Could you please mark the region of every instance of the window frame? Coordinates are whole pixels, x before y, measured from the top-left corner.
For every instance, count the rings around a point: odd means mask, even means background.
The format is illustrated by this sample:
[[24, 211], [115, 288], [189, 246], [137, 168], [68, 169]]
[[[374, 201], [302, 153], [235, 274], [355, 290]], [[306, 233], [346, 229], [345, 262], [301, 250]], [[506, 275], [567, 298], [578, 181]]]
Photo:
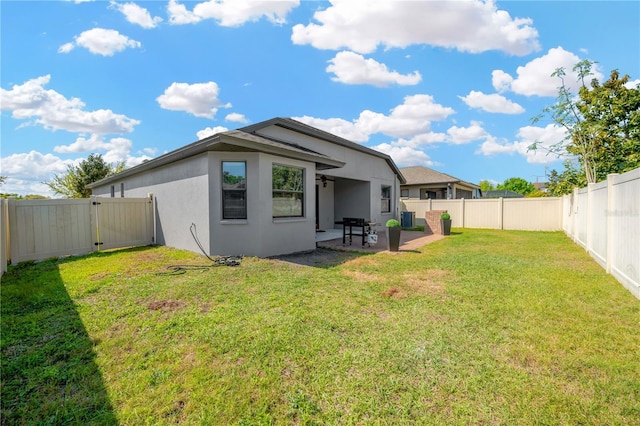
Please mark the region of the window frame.
[[[221, 207], [221, 214], [222, 220], [246, 220], [248, 215], [247, 188], [247, 161], [225, 161], [227, 160], [221, 162]], [[225, 188], [225, 164], [243, 164], [244, 172], [244, 183], [242, 188]], [[242, 194], [241, 200], [243, 201], [242, 212], [244, 214], [230, 214], [231, 206], [227, 206], [233, 200], [225, 196], [233, 194], [237, 195]]]
[[[392, 186], [388, 185], [381, 185], [381, 213], [391, 213], [392, 205], [391, 207], [391, 202]], [[385, 197], [385, 190], [388, 190], [388, 197]], [[386, 211], [385, 208], [385, 203], [386, 205]]]
[[[306, 183], [306, 169], [302, 167], [278, 163], [272, 163], [272, 219], [301, 218], [305, 217], [306, 209], [306, 193], [305, 189]], [[301, 175], [301, 186], [300, 190], [279, 188], [275, 188], [274, 171], [276, 167], [298, 170]], [[275, 200], [276, 200], [276, 193], [283, 195], [293, 195], [295, 199], [299, 199], [300, 205], [300, 214], [276, 214], [275, 210], [276, 206]], [[278, 198], [290, 198], [285, 196], [286, 197], [277, 197]]]

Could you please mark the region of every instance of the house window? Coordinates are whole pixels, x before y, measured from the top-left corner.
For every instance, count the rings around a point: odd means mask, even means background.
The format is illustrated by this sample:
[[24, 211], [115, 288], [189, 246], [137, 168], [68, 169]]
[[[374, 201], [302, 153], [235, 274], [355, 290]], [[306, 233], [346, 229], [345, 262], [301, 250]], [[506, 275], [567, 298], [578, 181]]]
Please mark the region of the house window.
[[246, 183], [246, 162], [222, 162], [222, 219], [247, 219]]
[[124, 197], [125, 196], [124, 183], [121, 183], [120, 185], [120, 189], [121, 197]]
[[114, 198], [115, 196], [115, 185], [111, 185], [110, 188], [110, 194], [111, 198]]
[[437, 199], [437, 192], [433, 191], [429, 191], [425, 189], [422, 189], [420, 190], [421, 194], [420, 198], [423, 199]]
[[304, 171], [302, 168], [273, 164], [272, 171], [272, 191], [273, 205], [272, 212], [274, 218], [281, 217], [302, 217], [304, 213]]
[[409, 189], [401, 189], [401, 197], [409, 197]]
[[381, 189], [381, 212], [383, 213], [387, 213], [391, 212], [391, 186], [382, 186]]

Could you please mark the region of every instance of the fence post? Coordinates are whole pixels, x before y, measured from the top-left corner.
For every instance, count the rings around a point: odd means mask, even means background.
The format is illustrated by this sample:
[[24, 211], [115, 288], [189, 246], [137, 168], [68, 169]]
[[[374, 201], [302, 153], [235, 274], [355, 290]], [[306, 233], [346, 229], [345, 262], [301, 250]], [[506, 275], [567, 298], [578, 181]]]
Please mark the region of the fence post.
[[504, 199], [505, 198], [501, 197], [499, 199], [499, 220], [500, 226], [499, 224], [499, 229], [503, 230], [504, 228]]
[[618, 173], [607, 174], [607, 208], [605, 217], [607, 222], [606, 225], [607, 234], [606, 253], [606, 272], [610, 274], [611, 272], [613, 258], [614, 236], [615, 232], [614, 227], [615, 214], [614, 210], [615, 206], [614, 181]]
[[579, 188], [574, 188], [574, 192], [573, 193], [574, 196], [573, 201], [574, 199], [573, 205], [575, 206], [574, 217], [572, 225], [572, 238], [575, 243], [577, 243], [578, 239], [578, 231], [577, 233], [578, 224], [579, 220], [578, 219], [580, 213], [579, 208]]
[[592, 219], [594, 207], [593, 200], [593, 187], [596, 183], [588, 183], [587, 188], [587, 196], [586, 229], [586, 250], [590, 255], [592, 252]]
[[8, 241], [9, 236], [8, 233], [7, 219], [8, 207], [8, 201], [5, 199], [0, 199], [0, 276], [6, 272], [7, 268], [7, 260], [9, 257], [7, 250], [9, 246]]
[[462, 220], [461, 227], [464, 228], [465, 226], [465, 200], [463, 197], [461, 200], [461, 222]]

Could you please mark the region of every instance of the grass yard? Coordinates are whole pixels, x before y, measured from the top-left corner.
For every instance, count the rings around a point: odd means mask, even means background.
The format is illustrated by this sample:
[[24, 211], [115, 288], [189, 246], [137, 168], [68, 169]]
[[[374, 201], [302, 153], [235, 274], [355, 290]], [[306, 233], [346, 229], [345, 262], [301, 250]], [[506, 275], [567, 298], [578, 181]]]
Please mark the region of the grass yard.
[[136, 248], [12, 267], [1, 282], [1, 424], [227, 424], [250, 425], [275, 424], [603, 424], [640, 425], [640, 303], [563, 234], [456, 229], [456, 234], [414, 252], [368, 255], [342, 254], [342, 261], [310, 267], [271, 259], [245, 258], [240, 266], [190, 270], [181, 275], [160, 275], [169, 264], [208, 264], [204, 257], [164, 247]]

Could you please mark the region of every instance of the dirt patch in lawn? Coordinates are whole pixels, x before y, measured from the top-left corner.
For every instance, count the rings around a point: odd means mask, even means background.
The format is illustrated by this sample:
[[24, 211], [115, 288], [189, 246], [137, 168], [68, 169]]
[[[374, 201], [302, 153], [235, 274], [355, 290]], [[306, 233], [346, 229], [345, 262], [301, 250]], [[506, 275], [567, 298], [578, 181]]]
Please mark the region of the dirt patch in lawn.
[[298, 253], [271, 257], [271, 259], [278, 261], [286, 262], [302, 266], [325, 267], [331, 267], [349, 261], [362, 255], [357, 253], [335, 250], [320, 248], [318, 248], [310, 252]]
[[147, 303], [147, 309], [156, 311], [160, 310], [164, 312], [169, 312], [178, 310], [182, 308], [185, 304], [184, 302], [178, 300], [174, 300], [168, 299], [170, 300], [163, 300], [155, 301]]
[[419, 295], [435, 295], [444, 293], [446, 277], [450, 272], [443, 270], [426, 270], [407, 273], [401, 275], [397, 278], [396, 285], [389, 287], [382, 293], [382, 297], [398, 299]]

